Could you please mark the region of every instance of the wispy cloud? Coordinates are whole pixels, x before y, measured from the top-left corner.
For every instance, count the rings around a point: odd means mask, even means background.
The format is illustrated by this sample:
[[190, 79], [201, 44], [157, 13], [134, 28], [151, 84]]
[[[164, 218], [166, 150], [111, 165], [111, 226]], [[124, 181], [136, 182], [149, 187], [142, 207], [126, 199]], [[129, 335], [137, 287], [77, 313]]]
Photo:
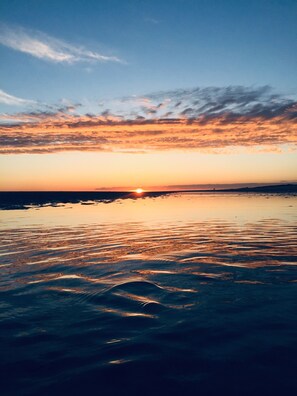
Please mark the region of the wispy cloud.
[[33, 31], [18, 27], [9, 27], [5, 25], [0, 25], [0, 44], [21, 52], [32, 55], [37, 58], [56, 63], [65, 63], [72, 64], [78, 62], [123, 62], [117, 57], [104, 55], [98, 52], [90, 50], [84, 47], [68, 43], [68, 42], [55, 38], [38, 31]]
[[0, 153], [44, 153], [75, 150], [82, 151], [146, 152], [162, 150], [191, 150], [211, 152], [219, 152], [243, 148], [251, 150], [280, 151], [285, 147], [293, 150], [297, 149], [297, 101], [272, 92], [269, 87], [253, 88], [235, 87], [179, 90], [147, 95], [140, 97], [131, 97], [108, 101], [98, 114], [77, 114], [78, 105], [67, 104], [33, 112], [19, 113], [9, 117], [11, 121], [0, 127]]
[[32, 100], [24, 99], [11, 95], [7, 93], [0, 89], [0, 103], [7, 105], [17, 106], [21, 106], [32, 105], [36, 104], [36, 102]]
[[160, 22], [161, 21], [155, 18], [150, 17], [146, 17], [144, 20], [149, 23], [150, 23], [154, 25], [158, 25]]

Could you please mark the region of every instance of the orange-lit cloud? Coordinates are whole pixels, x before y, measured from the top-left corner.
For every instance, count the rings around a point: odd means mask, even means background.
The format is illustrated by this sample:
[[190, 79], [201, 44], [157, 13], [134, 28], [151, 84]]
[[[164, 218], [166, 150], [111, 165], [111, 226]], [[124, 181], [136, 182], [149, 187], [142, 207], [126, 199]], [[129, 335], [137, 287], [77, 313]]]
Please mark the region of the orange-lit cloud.
[[122, 100], [124, 111], [119, 108], [114, 110], [106, 109], [98, 114], [80, 114], [75, 111], [77, 106], [65, 106], [54, 110], [29, 112], [2, 116], [3, 123], [0, 129], [0, 154], [30, 153], [48, 153], [62, 151], [105, 151], [128, 152], [145, 152], [163, 150], [186, 150], [219, 151], [227, 148], [240, 147], [250, 148], [259, 147], [265, 150], [274, 151], [285, 145], [295, 149], [297, 142], [297, 102], [271, 93], [268, 87], [249, 89], [241, 87], [228, 87], [173, 91], [151, 95], [143, 98], [126, 98]]

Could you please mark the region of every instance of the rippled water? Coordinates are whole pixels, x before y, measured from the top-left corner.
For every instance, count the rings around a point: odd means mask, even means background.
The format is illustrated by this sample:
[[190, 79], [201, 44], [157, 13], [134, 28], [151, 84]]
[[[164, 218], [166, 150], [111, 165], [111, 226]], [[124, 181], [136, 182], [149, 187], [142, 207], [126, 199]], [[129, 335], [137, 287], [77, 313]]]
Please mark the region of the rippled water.
[[0, 308], [1, 394], [33, 394], [164, 395], [179, 394], [220, 395], [224, 394], [247, 395], [295, 394], [297, 390], [296, 375], [297, 340], [296, 271], [297, 197], [270, 196], [180, 194], [165, 197], [121, 200], [109, 204], [83, 205], [78, 204], [27, 210], [2, 211], [0, 229], [1, 247]]

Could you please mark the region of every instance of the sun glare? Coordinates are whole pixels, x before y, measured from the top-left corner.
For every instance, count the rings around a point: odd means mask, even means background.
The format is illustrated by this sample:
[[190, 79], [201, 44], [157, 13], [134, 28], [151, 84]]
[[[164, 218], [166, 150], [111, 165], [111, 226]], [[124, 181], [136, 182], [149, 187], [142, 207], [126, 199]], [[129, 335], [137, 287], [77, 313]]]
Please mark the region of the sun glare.
[[138, 188], [134, 191], [138, 194], [140, 194], [144, 192], [145, 191], [141, 188]]

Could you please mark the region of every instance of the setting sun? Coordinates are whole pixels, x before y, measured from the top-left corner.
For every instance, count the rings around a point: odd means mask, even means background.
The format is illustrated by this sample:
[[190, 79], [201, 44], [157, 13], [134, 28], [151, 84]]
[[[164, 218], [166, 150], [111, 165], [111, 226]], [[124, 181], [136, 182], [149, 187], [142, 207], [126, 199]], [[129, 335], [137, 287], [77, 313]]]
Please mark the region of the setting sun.
[[138, 188], [134, 191], [138, 194], [140, 194], [144, 192], [145, 191], [141, 188]]

